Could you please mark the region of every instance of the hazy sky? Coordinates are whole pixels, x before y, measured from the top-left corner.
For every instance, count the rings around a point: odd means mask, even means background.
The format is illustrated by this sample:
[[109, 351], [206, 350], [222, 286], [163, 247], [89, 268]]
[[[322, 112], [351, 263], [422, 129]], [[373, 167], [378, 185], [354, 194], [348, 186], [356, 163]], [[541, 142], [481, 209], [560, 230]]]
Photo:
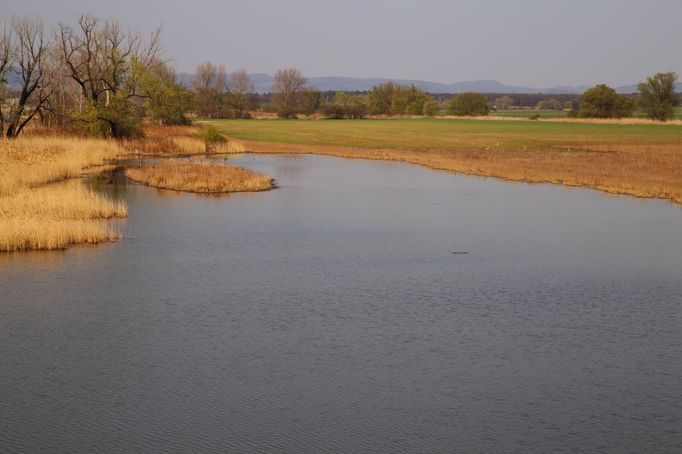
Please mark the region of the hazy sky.
[[634, 83], [655, 72], [673, 70], [682, 74], [682, 0], [423, 0], [419, 1], [383, 0], [239, 0], [108, 0], [0, 0], [0, 16], [23, 15], [41, 15], [49, 25], [61, 22], [72, 23], [83, 13], [116, 18], [126, 26], [147, 32], [156, 24], [163, 23], [165, 49], [179, 71], [189, 72], [199, 63], [207, 60], [224, 64], [229, 70], [244, 67], [250, 72], [273, 72], [281, 67], [296, 66], [309, 76], [328, 76], [385, 77], [450, 82], [480, 79], [494, 79], [510, 84], [538, 87], [603, 83], [618, 85]]

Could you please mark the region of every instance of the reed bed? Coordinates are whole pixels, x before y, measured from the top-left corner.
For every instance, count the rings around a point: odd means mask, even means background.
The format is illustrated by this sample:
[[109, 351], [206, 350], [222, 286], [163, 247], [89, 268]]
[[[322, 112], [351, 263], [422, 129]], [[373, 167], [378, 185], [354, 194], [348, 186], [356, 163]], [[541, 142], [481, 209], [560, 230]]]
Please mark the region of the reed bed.
[[126, 170], [126, 174], [131, 180], [162, 189], [201, 193], [218, 193], [239, 192], [262, 191], [272, 189], [273, 181], [269, 176], [256, 173], [249, 170], [221, 163], [180, 161], [176, 160], [165, 160], [160, 163], [148, 166], [130, 168]]
[[18, 251], [38, 249], [61, 249], [78, 244], [93, 244], [117, 239], [121, 236], [106, 220], [127, 217], [127, 209], [124, 203], [112, 200], [84, 187], [80, 181], [59, 181], [101, 171], [106, 167], [106, 162], [121, 155], [122, 150], [118, 143], [111, 141], [70, 137], [29, 135], [12, 141], [0, 140], [0, 251]]

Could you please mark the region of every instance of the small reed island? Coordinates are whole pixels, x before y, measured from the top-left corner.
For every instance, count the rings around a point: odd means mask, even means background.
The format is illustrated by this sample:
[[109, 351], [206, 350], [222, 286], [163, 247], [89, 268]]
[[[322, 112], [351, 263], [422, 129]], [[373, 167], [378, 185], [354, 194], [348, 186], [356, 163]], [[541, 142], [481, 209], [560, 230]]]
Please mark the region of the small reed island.
[[270, 190], [275, 186], [271, 177], [242, 168], [222, 163], [205, 162], [170, 159], [152, 165], [125, 169], [125, 174], [130, 180], [161, 189], [200, 193], [214, 193], [250, 192]]

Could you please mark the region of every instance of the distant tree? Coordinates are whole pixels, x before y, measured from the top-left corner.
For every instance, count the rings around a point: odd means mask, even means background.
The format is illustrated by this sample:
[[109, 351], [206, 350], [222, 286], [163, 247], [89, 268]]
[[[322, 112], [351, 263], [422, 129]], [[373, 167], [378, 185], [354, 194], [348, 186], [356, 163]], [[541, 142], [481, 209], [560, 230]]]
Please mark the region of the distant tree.
[[535, 107], [539, 110], [561, 110], [562, 106], [561, 102], [556, 99], [552, 98], [548, 99], [539, 101]]
[[367, 97], [362, 95], [355, 95], [351, 96], [344, 92], [337, 92], [332, 101], [326, 102], [321, 105], [321, 111], [324, 117], [328, 119], [340, 119], [344, 118], [353, 119], [363, 119], [367, 114]]
[[576, 116], [587, 118], [621, 118], [631, 116], [634, 109], [634, 102], [629, 98], [619, 94], [612, 88], [604, 84], [600, 84], [587, 90], [582, 96], [581, 106]]
[[145, 73], [140, 79], [140, 88], [145, 97], [145, 107], [148, 114], [162, 125], [168, 125], [189, 124], [187, 113], [191, 106], [192, 101], [192, 97], [191, 93], [177, 82], [177, 77], [174, 69], [163, 63], [161, 63]]
[[321, 93], [317, 89], [311, 88], [307, 88], [301, 91], [299, 99], [298, 106], [296, 110], [307, 116], [315, 114], [320, 108], [322, 97]]
[[432, 99], [428, 99], [424, 102], [423, 109], [423, 115], [428, 116], [433, 116], [437, 114], [440, 108], [439, 104], [436, 100]]
[[276, 71], [273, 92], [273, 102], [277, 107], [278, 116], [281, 118], [296, 118], [297, 108], [299, 105], [301, 94], [304, 91], [307, 81], [298, 69], [293, 68]]
[[368, 111], [370, 114], [381, 115], [390, 115], [394, 93], [398, 91], [399, 87], [395, 82], [386, 82], [375, 86], [368, 92]]
[[228, 81], [225, 67], [221, 65], [217, 66], [210, 62], [205, 62], [197, 66], [195, 75], [192, 82], [194, 90], [194, 103], [197, 114], [202, 117], [213, 118], [218, 118], [227, 116], [226, 110], [227, 106]]
[[362, 95], [353, 95], [350, 99], [346, 107], [346, 114], [347, 118], [354, 119], [361, 119], [366, 117], [368, 109], [367, 104], [367, 97]]
[[250, 77], [245, 69], [240, 69], [232, 74], [227, 82], [228, 92], [228, 103], [233, 110], [235, 118], [250, 118], [249, 110], [253, 107], [252, 95], [255, 91], [255, 87]]
[[651, 119], [662, 121], [672, 118], [674, 113], [674, 108], [678, 103], [678, 96], [675, 90], [675, 83], [677, 80], [677, 74], [673, 72], [668, 72], [664, 73], [658, 73], [652, 77], [648, 77], [646, 82], [641, 83], [637, 86], [640, 94], [639, 100], [639, 104]]
[[408, 87], [399, 87], [393, 93], [390, 112], [395, 115], [423, 115], [423, 109], [424, 105], [430, 98], [425, 92], [412, 85]]
[[510, 97], [505, 95], [495, 100], [495, 106], [497, 110], [507, 110], [511, 107], [513, 106], [514, 100]]
[[487, 115], [490, 110], [486, 97], [480, 93], [470, 92], [465, 92], [454, 97], [450, 102], [448, 108], [448, 112], [453, 115], [464, 116], [480, 116]]

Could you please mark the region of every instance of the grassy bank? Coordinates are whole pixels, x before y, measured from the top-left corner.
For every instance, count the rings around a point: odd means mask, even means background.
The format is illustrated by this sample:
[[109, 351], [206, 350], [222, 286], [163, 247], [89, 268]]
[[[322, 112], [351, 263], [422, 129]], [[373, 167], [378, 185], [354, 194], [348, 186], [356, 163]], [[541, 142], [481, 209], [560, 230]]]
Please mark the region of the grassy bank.
[[440, 169], [475, 175], [496, 177], [516, 181], [553, 183], [594, 188], [611, 193], [669, 199], [682, 204], [682, 126], [666, 124], [594, 123], [582, 122], [478, 120], [454, 119], [395, 119], [391, 120], [338, 121], [294, 120], [226, 120], [210, 122], [226, 136], [240, 141], [231, 145], [255, 152], [318, 153], [346, 157], [403, 161]]
[[127, 177], [134, 181], [158, 188], [190, 192], [205, 193], [217, 193], [259, 191], [270, 190], [273, 186], [272, 179], [268, 176], [256, 173], [249, 170], [225, 164], [220, 164], [205, 162], [192, 162], [173, 160], [166, 160], [156, 164], [148, 166], [130, 168], [125, 171]]
[[100, 171], [107, 160], [116, 158], [122, 151], [118, 143], [97, 139], [68, 138], [60, 137], [25, 137], [12, 141], [0, 140], [0, 251], [15, 251], [37, 249], [62, 249], [75, 244], [93, 244], [113, 240], [121, 236], [108, 224], [107, 219], [127, 217], [127, 210], [125, 204], [111, 200], [84, 187], [78, 182], [62, 180]]

